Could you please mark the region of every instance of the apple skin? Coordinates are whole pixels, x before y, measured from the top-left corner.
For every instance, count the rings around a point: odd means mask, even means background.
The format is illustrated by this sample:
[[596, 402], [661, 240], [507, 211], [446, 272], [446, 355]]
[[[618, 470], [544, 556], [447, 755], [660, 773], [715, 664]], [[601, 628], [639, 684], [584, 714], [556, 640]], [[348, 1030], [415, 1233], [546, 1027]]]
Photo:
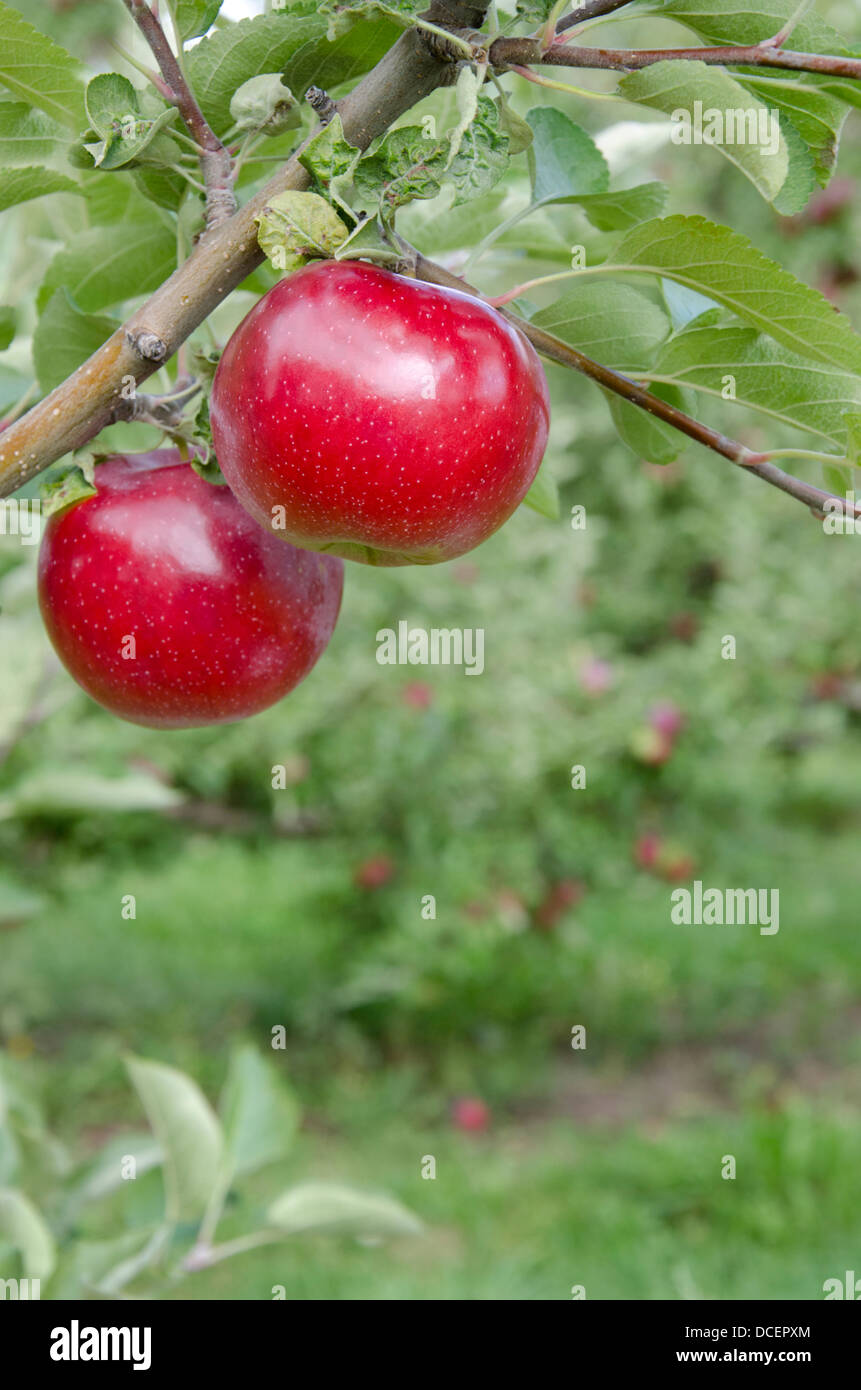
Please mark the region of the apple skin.
[[221, 470], [239, 501], [263, 526], [297, 545], [378, 566], [437, 563], [464, 554], [485, 540], [507, 520], [530, 488], [547, 444], [550, 403], [544, 371], [532, 346], [492, 308], [465, 294], [415, 281], [364, 263], [326, 261], [307, 266], [277, 284], [251, 310], [228, 342], [215, 376], [210, 407], [214, 443]]
[[[252, 715], [278, 701], [309, 673], [330, 639], [339, 611], [343, 581], [342, 561], [289, 547], [257, 526], [226, 488], [206, 482], [173, 449], [132, 456], [116, 456], [96, 467], [96, 494], [49, 518], [39, 554], [39, 602], [48, 635], [68, 671], [93, 699], [121, 718], [153, 728], [174, 729], [228, 722]], [[136, 657], [122, 657], [127, 637], [135, 636]]]

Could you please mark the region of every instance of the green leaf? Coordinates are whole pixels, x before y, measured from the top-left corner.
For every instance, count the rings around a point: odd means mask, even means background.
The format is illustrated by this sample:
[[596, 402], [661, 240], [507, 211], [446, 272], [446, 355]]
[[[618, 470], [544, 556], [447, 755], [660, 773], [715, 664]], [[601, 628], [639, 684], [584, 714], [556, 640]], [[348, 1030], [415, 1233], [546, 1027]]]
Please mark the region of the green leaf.
[[609, 170], [604, 158], [591, 138], [582, 128], [559, 111], [549, 107], [539, 107], [528, 111], [526, 119], [533, 132], [533, 142], [528, 151], [528, 160], [532, 185], [532, 200], [534, 207], [545, 203], [566, 202], [582, 194], [605, 193], [609, 186]]
[[303, 96], [310, 85], [316, 85], [328, 90], [354, 80], [370, 71], [393, 45], [399, 36], [402, 26], [392, 21], [391, 17], [380, 15], [365, 18], [342, 31], [310, 38], [288, 63], [286, 75], [293, 90]]
[[225, 1135], [225, 1163], [231, 1175], [249, 1173], [286, 1157], [291, 1150], [298, 1127], [300, 1111], [297, 1100], [272, 1061], [262, 1058], [255, 1046], [241, 1045], [233, 1051], [220, 1107], [220, 1112]]
[[364, 1193], [350, 1188], [328, 1183], [308, 1183], [289, 1190], [274, 1202], [267, 1213], [267, 1224], [289, 1236], [312, 1231], [368, 1238], [421, 1234], [422, 1224], [400, 1203], [388, 1197]]
[[142, 772], [129, 773], [118, 777], [107, 777], [70, 766], [62, 771], [35, 771], [18, 782], [0, 802], [0, 818], [49, 814], [53, 817], [74, 816], [90, 813], [110, 813], [166, 810], [182, 802], [181, 795], [152, 776]]
[[[614, 425], [624, 443], [641, 458], [654, 464], [665, 465], [673, 462], [690, 443], [689, 438], [647, 412], [614, 393], [605, 391]], [[682, 410], [686, 410], [688, 404], [682, 392], [674, 387], [659, 386], [654, 388], [653, 394]]]
[[[767, 74], [744, 71], [736, 74], [739, 82], [767, 106], [778, 110], [791, 124], [810, 152], [816, 181], [822, 186], [826, 185], [835, 168], [840, 137], [849, 109], [844, 101], [831, 94], [809, 74]], [[785, 121], [783, 127], [786, 136], [787, 130]]]
[[0, 1189], [0, 1241], [9, 1244], [20, 1254], [24, 1276], [28, 1278], [48, 1279], [56, 1265], [56, 1252], [53, 1238], [41, 1214], [23, 1193], [15, 1189]]
[[670, 321], [661, 307], [640, 290], [624, 284], [599, 284], [585, 280], [577, 283], [552, 305], [537, 312], [531, 320], [535, 325], [544, 328], [603, 364], [625, 372], [635, 372], [651, 365], [657, 350], [670, 334]]
[[800, 355], [855, 372], [861, 372], [861, 340], [850, 323], [822, 294], [801, 282], [755, 248], [745, 236], [698, 216], [677, 215], [644, 223], [626, 235], [614, 253], [613, 264], [617, 269], [663, 275], [720, 303], [748, 323]]
[[576, 195], [569, 200], [580, 206], [593, 226], [602, 231], [624, 231], [647, 219], [656, 217], [663, 212], [669, 191], [666, 185], [660, 182], [649, 182], [615, 192]]
[[29, 105], [37, 107], [62, 124], [78, 131], [85, 123], [84, 86], [80, 76], [80, 63], [62, 48], [25, 21], [20, 14], [5, 3], [0, 3], [0, 84]]
[[483, 96], [478, 98], [475, 114], [460, 136], [455, 152], [448, 165], [448, 176], [454, 184], [456, 192], [454, 203], [460, 205], [490, 190], [506, 172], [509, 162], [509, 142], [507, 134], [500, 129], [498, 106], [492, 99]]
[[85, 95], [87, 114], [91, 126], [96, 132], [104, 137], [110, 136], [118, 125], [135, 120], [140, 111], [138, 92], [126, 77], [116, 73], [102, 73], [93, 78], [88, 84]]
[[844, 420], [847, 433], [847, 455], [854, 464], [861, 466], [861, 411], [851, 411], [845, 413]]
[[34, 366], [42, 393], [46, 394], [66, 379], [104, 343], [119, 326], [119, 322], [111, 318], [85, 314], [75, 304], [64, 287], [54, 293], [39, 319], [34, 333], [32, 349]]
[[289, 272], [298, 268], [310, 257], [331, 258], [348, 235], [348, 228], [321, 195], [311, 192], [287, 191], [272, 198], [255, 220], [258, 227], [258, 241], [261, 248], [276, 269]]
[[82, 310], [89, 311], [98, 310], [130, 298], [150, 294], [172, 273], [176, 265], [176, 232], [151, 210], [149, 219], [140, 222], [126, 221], [120, 226], [95, 227], [74, 236], [50, 263], [36, 300], [41, 311], [58, 288], [65, 287]]
[[173, 163], [179, 154], [179, 147], [171, 141], [154, 144], [161, 131], [177, 118], [177, 110], [166, 106], [152, 118], [143, 118], [140, 108], [139, 93], [125, 77], [115, 73], [104, 73], [92, 79], [86, 90], [87, 111], [93, 131], [102, 139], [86, 145], [97, 167], [108, 170], [127, 166], [138, 161], [146, 151], [153, 162]]
[[218, 1120], [196, 1082], [185, 1074], [169, 1066], [133, 1057], [127, 1060], [128, 1072], [146, 1111], [151, 1127], [163, 1151], [167, 1219], [172, 1222], [193, 1220], [201, 1215], [214, 1188], [222, 1156], [223, 1134]]
[[370, 210], [380, 208], [386, 221], [400, 207], [414, 200], [434, 198], [441, 190], [448, 157], [448, 148], [444, 141], [430, 138], [422, 126], [403, 126], [388, 132], [373, 151], [360, 159], [353, 172], [354, 189], [362, 206]]
[[[789, 150], [778, 120], [765, 105], [738, 83], [726, 70], [699, 62], [665, 61], [628, 74], [618, 84], [619, 94], [631, 101], [673, 115], [673, 144], [691, 146], [691, 159], [697, 159], [696, 144], [703, 144], [716, 149], [746, 175], [764, 198], [773, 203], [786, 181], [790, 162]], [[730, 114], [733, 120], [732, 130], [725, 125]], [[718, 139], [707, 138], [714, 129]], [[747, 143], [751, 134], [756, 137], [755, 143]], [[739, 113], [744, 113], [738, 130]]]
[[534, 137], [531, 126], [514, 110], [509, 102], [504, 96], [500, 95], [498, 103], [500, 128], [509, 138], [509, 155], [513, 157], [529, 149]]
[[17, 312], [14, 307], [6, 305], [0, 305], [0, 352], [6, 351], [14, 339], [17, 327]]
[[64, 192], [82, 195], [83, 191], [79, 184], [64, 174], [42, 167], [20, 167], [0, 169], [0, 213], [12, 206], [51, 194]]
[[326, 21], [318, 16], [294, 16], [284, 13], [247, 19], [212, 32], [189, 51], [185, 59], [189, 80], [205, 116], [217, 134], [222, 134], [231, 125], [230, 102], [235, 91], [252, 76], [281, 71], [292, 90], [304, 96], [299, 84], [289, 75], [288, 64], [311, 39], [321, 40], [325, 37]]
[[301, 124], [301, 113], [299, 105], [289, 88], [284, 83], [280, 73], [267, 73], [249, 79], [234, 93], [230, 103], [230, 114], [236, 126], [243, 130], [260, 130], [269, 135], [280, 134]]
[[[774, 36], [797, 9], [798, 0], [751, 0], [742, 7], [737, 0], [646, 0], [636, 6], [637, 14], [651, 13], [674, 19], [688, 27], [707, 43], [717, 45], [727, 44], [749, 46]], [[836, 54], [846, 52], [846, 43], [839, 33], [811, 10], [799, 20], [792, 33], [791, 47], [797, 51]]]
[[189, 39], [203, 35], [211, 26], [219, 13], [223, 0], [174, 0], [173, 11], [180, 40], [183, 44]]
[[847, 442], [847, 412], [861, 408], [861, 378], [854, 373], [809, 362], [748, 327], [739, 324], [717, 325], [695, 323], [666, 343], [656, 358], [650, 380], [670, 382], [687, 387], [716, 400], [734, 400], [753, 409], [771, 421], [814, 434], [827, 445], [843, 449]]
[[76, 1177], [74, 1185], [69, 1192], [66, 1210], [68, 1214], [75, 1212], [82, 1206], [102, 1199], [121, 1188], [128, 1179], [123, 1177], [123, 1160], [130, 1156], [134, 1158], [136, 1179], [162, 1164], [162, 1148], [149, 1132], [132, 1133], [126, 1131], [109, 1140], [100, 1150], [97, 1156]]
[[53, 157], [62, 145], [68, 142], [69, 133], [61, 124], [23, 102], [0, 102], [0, 164], [6, 167], [28, 165]]
[[360, 151], [345, 139], [341, 115], [337, 114], [312, 137], [298, 156], [300, 162], [310, 174], [316, 189], [329, 197], [346, 211], [352, 212], [344, 198], [349, 186], [353, 170], [360, 156]]
[[541, 465], [535, 478], [522, 504], [551, 520], [557, 520], [560, 514], [560, 508], [558, 486], [545, 462]]
[[[81, 468], [73, 464], [61, 464], [42, 477], [39, 486], [39, 494], [43, 517], [46, 519], [91, 496], [95, 495], [96, 489], [92, 479], [88, 479]], [[37, 782], [36, 787], [37, 800], [41, 793], [41, 784]], [[17, 801], [12, 800], [13, 814], [18, 810]], [[32, 809], [25, 804], [24, 811]]]

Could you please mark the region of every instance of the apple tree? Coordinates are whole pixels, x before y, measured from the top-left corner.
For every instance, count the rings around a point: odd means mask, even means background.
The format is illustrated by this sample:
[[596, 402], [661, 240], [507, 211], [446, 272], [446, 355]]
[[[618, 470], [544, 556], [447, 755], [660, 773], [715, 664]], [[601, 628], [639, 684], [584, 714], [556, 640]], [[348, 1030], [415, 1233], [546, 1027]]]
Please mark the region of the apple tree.
[[[0, 309], [0, 340], [15, 364], [1, 379], [0, 487], [4, 497], [27, 496], [40, 473], [48, 522], [39, 581], [43, 615], [58, 652], [87, 691], [125, 717], [171, 726], [243, 717], [290, 690], [323, 651], [337, 615], [342, 563], [431, 564], [466, 552], [502, 525], [521, 502], [553, 518], [554, 481], [540, 465], [551, 423], [542, 359], [586, 376], [606, 395], [612, 426], [636, 456], [661, 466], [696, 444], [800, 502], [815, 516], [857, 514], [851, 478], [861, 450], [861, 339], [823, 293], [792, 274], [741, 232], [676, 204], [672, 173], [700, 159], [727, 159], [769, 216], [797, 229], [836, 172], [841, 129], [861, 99], [861, 51], [820, 17], [810, 0], [762, 0], [749, 14], [725, 0], [515, 0], [487, 6], [450, 0], [271, 0], [240, 20], [216, 0], [111, 0], [75, 8], [61, 45], [44, 13], [0, 3], [0, 211], [39, 201], [31, 251], [5, 243], [21, 264], [21, 301]], [[170, 636], [154, 665], [117, 663], [134, 607], [168, 615]], [[238, 691], [236, 670], [200, 659], [216, 630], [260, 677], [254, 690]], [[219, 536], [220, 574], [207, 587], [186, 557], [193, 531]], [[117, 424], [139, 429], [140, 451], [167, 447], [145, 468], [112, 442]], [[83, 585], [99, 599], [89, 626], [66, 596]], [[621, 24], [632, 47], [604, 47], [608, 27]], [[630, 175], [657, 155], [666, 180]], [[170, 689], [192, 691], [182, 709], [168, 709]], [[256, 302], [240, 326], [230, 304]], [[600, 117], [608, 108], [625, 119], [602, 131]], [[619, 140], [634, 153], [619, 177]], [[117, 534], [132, 501], [138, 518]]]

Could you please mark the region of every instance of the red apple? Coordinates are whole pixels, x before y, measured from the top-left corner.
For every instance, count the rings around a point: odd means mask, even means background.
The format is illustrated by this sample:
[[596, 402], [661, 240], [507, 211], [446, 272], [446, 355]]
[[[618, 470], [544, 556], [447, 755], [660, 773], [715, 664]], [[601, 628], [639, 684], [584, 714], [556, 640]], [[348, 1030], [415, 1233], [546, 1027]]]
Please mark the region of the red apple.
[[543, 930], [551, 930], [570, 908], [576, 907], [583, 897], [585, 890], [582, 881], [574, 879], [564, 879], [552, 884], [533, 913], [533, 920], [536, 926]]
[[297, 550], [261, 530], [226, 488], [206, 482], [171, 449], [135, 456], [116, 456], [96, 468], [96, 493], [48, 519], [39, 557], [39, 599], [49, 637], [67, 669], [88, 694], [118, 716], [150, 727], [179, 728], [234, 721], [256, 713], [280, 699], [309, 673], [330, 639], [339, 611], [343, 580], [342, 561]]
[[666, 738], [671, 740], [676, 738], [683, 728], [685, 723], [685, 717], [680, 708], [673, 701], [660, 701], [649, 711], [649, 721], [651, 728]]
[[315, 263], [282, 280], [255, 305], [230, 338], [216, 373], [209, 409], [219, 466], [239, 501], [263, 526], [297, 545], [379, 566], [434, 563], [462, 555], [485, 540], [507, 520], [529, 490], [545, 450], [549, 421], [549, 400], [543, 368], [532, 346], [492, 308], [465, 294], [410, 280], [368, 264], [329, 261]]
[[395, 870], [392, 860], [387, 856], [378, 856], [365, 861], [357, 867], [354, 873], [354, 881], [356, 886], [369, 890], [380, 888], [390, 881], [394, 874]]
[[464, 1097], [457, 1100], [452, 1107], [452, 1118], [455, 1128], [468, 1133], [478, 1133], [486, 1131], [490, 1123], [490, 1109], [482, 1099], [474, 1097]]

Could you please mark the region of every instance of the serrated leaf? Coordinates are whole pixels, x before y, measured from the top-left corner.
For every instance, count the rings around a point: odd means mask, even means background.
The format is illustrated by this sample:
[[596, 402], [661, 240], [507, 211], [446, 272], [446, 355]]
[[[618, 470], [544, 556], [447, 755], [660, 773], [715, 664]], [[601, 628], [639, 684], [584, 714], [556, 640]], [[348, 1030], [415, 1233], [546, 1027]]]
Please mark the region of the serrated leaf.
[[121, 227], [109, 226], [92, 228], [75, 236], [55, 256], [49, 265], [36, 299], [40, 312], [58, 288], [66, 287], [74, 300], [85, 311], [95, 311], [134, 297], [151, 293], [172, 273], [176, 265], [176, 233], [151, 210], [148, 219], [140, 222], [124, 221]]
[[53, 1237], [42, 1215], [27, 1197], [17, 1189], [0, 1189], [0, 1243], [7, 1243], [20, 1254], [24, 1276], [28, 1278], [48, 1279], [56, 1265], [56, 1251]]
[[311, 256], [331, 258], [348, 235], [348, 229], [328, 202], [319, 195], [311, 192], [291, 190], [274, 196], [255, 219], [258, 229], [258, 241], [261, 248], [276, 269], [289, 272], [298, 268]]
[[167, 1219], [172, 1222], [192, 1220], [201, 1215], [216, 1183], [223, 1150], [223, 1135], [219, 1121], [196, 1082], [185, 1074], [169, 1066], [133, 1057], [127, 1060], [128, 1070], [164, 1156], [163, 1160]]
[[662, 308], [645, 294], [631, 286], [617, 283], [600, 285], [584, 280], [571, 288], [552, 305], [538, 311], [532, 318], [533, 324], [544, 328], [604, 364], [625, 372], [634, 373], [651, 365], [658, 349], [670, 333], [670, 321]]
[[372, 153], [363, 156], [356, 165], [353, 174], [354, 189], [361, 206], [373, 211], [379, 206], [386, 221], [400, 207], [414, 200], [434, 198], [441, 190], [448, 156], [447, 143], [429, 137], [422, 126], [403, 126], [388, 132]]
[[267, 1215], [267, 1224], [287, 1235], [315, 1232], [370, 1238], [416, 1235], [422, 1231], [421, 1223], [400, 1203], [386, 1196], [364, 1193], [348, 1187], [325, 1183], [307, 1183], [287, 1191], [270, 1206]]
[[[773, 37], [796, 10], [798, 0], [751, 0], [741, 7], [737, 0], [644, 0], [637, 7], [637, 14], [652, 13], [677, 20], [710, 44], [752, 45]], [[845, 39], [813, 11], [809, 11], [797, 21], [792, 33], [792, 48], [798, 51], [836, 54], [846, 51]]]
[[69, 131], [52, 118], [22, 102], [2, 101], [0, 105], [0, 164], [6, 167], [25, 166], [52, 157], [69, 138]]
[[533, 132], [533, 142], [528, 151], [528, 161], [532, 186], [532, 200], [534, 207], [546, 203], [565, 202], [582, 194], [606, 193], [609, 185], [609, 170], [602, 154], [586, 131], [561, 112], [549, 107], [538, 107], [528, 112], [526, 118]]
[[180, 40], [184, 43], [188, 40], [205, 34], [218, 16], [223, 0], [174, 0], [173, 11]]
[[737, 74], [738, 80], [767, 106], [775, 108], [789, 121], [810, 152], [816, 180], [822, 186], [826, 185], [836, 165], [839, 141], [849, 110], [845, 101], [831, 94], [808, 74], [754, 74], [744, 71]]
[[541, 466], [522, 503], [544, 517], [551, 520], [557, 520], [560, 514], [560, 508], [558, 486], [545, 461]]
[[264, 73], [283, 72], [286, 82], [298, 96], [304, 94], [287, 69], [290, 61], [310, 39], [323, 39], [326, 31], [326, 20], [316, 15], [294, 16], [284, 12], [243, 20], [207, 35], [186, 56], [185, 62], [191, 85], [206, 118], [217, 134], [222, 134], [231, 125], [230, 102], [235, 91], [250, 78]]
[[85, 124], [84, 86], [78, 61], [52, 40], [24, 20], [20, 14], [5, 3], [0, 3], [0, 84], [30, 106], [35, 106], [65, 126], [78, 130]]
[[[738, 82], [724, 69], [699, 62], [672, 60], [658, 63], [623, 76], [618, 85], [619, 94], [631, 101], [672, 115], [674, 120], [673, 143], [681, 147], [690, 144], [693, 159], [697, 143], [714, 148], [742, 171], [767, 201], [774, 202], [787, 179], [790, 161], [789, 150], [778, 120], [761, 101]], [[733, 120], [732, 131], [726, 126], [729, 114]], [[717, 133], [718, 140], [709, 139], [710, 133]], [[748, 141], [751, 134], [756, 137], [754, 142]]]
[[299, 161], [310, 174], [317, 188], [330, 196], [342, 206], [346, 206], [342, 196], [348, 184], [354, 167], [360, 156], [360, 151], [345, 139], [341, 115], [337, 114], [310, 139], [298, 156]]
[[453, 157], [449, 155], [448, 174], [456, 189], [455, 206], [460, 205], [490, 190], [505, 175], [509, 162], [509, 142], [507, 134], [500, 129], [498, 106], [492, 99], [483, 96], [478, 98], [475, 115], [463, 131]]
[[88, 83], [85, 95], [87, 114], [91, 127], [103, 137], [109, 136], [119, 124], [136, 118], [140, 112], [138, 93], [130, 81], [122, 75], [112, 72], [99, 74]]
[[290, 84], [296, 93], [303, 96], [309, 86], [313, 84], [328, 90], [354, 80], [370, 71], [398, 39], [402, 26], [381, 11], [377, 16], [366, 16], [348, 28], [311, 38], [289, 61], [287, 75]]
[[760, 252], [745, 236], [698, 216], [676, 215], [643, 223], [625, 236], [613, 255], [613, 263], [617, 268], [668, 277], [711, 298], [794, 352], [853, 372], [861, 372], [861, 341], [848, 319], [817, 291], [802, 282]]
[[299, 1105], [293, 1093], [272, 1061], [261, 1056], [255, 1046], [241, 1045], [232, 1053], [228, 1074], [219, 1108], [225, 1136], [225, 1163], [231, 1175], [249, 1173], [286, 1157], [292, 1147], [299, 1123]]
[[657, 355], [650, 380], [671, 381], [717, 400], [734, 400], [753, 409], [774, 422], [808, 431], [830, 446], [843, 449], [847, 441], [847, 412], [861, 405], [861, 380], [856, 374], [818, 365], [787, 351], [753, 329], [738, 324], [724, 325], [694, 324], [674, 336]]
[[19, 167], [0, 169], [0, 213], [12, 206], [44, 196], [62, 192], [82, 195], [83, 191], [79, 184], [66, 175], [43, 167]]
[[41, 390], [45, 395], [66, 379], [120, 327], [118, 321], [108, 317], [84, 314], [74, 303], [64, 287], [55, 292], [39, 318], [33, 337], [32, 349], [34, 366]]
[[643, 221], [661, 215], [665, 206], [669, 191], [664, 183], [653, 181], [615, 192], [576, 195], [569, 200], [581, 207], [589, 221], [600, 231], [626, 230]]

